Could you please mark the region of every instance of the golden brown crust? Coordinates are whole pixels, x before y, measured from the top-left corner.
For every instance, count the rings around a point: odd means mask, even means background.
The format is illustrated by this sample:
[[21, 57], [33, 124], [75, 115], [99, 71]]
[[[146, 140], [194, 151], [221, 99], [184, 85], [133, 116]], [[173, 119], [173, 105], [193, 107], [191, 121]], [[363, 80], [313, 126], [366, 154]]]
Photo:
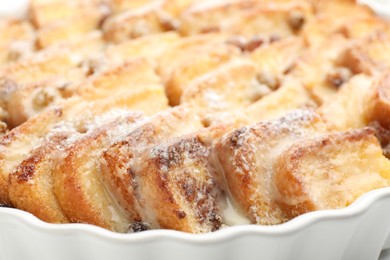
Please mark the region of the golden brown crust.
[[[92, 119], [94, 115], [102, 114], [114, 108], [132, 108], [136, 111], [142, 111], [148, 115], [156, 113], [156, 112], [167, 108], [167, 101], [162, 88], [150, 88], [128, 94], [111, 97], [103, 101], [91, 103], [86, 102], [78, 98], [71, 98], [59, 105], [46, 110], [38, 115], [30, 119], [18, 127], [14, 129], [1, 138], [0, 155], [0, 172], [3, 178], [0, 178], [1, 186], [0, 201], [6, 204], [10, 204], [8, 193], [8, 177], [21, 162], [28, 157], [31, 151], [37, 146], [39, 146], [42, 140], [49, 132], [52, 127], [62, 121], [67, 122], [74, 120], [80, 125]], [[155, 106], [150, 106], [151, 101]], [[80, 114], [85, 115], [80, 117]]]
[[231, 109], [243, 108], [251, 104], [270, 92], [269, 88], [258, 82], [257, 75], [256, 64], [250, 61], [244, 60], [235, 60], [220, 66], [220, 67], [207, 73], [202, 76], [195, 79], [183, 88], [183, 93], [181, 97], [181, 103], [186, 104], [190, 104], [203, 115], [207, 116], [208, 113], [213, 113], [221, 111], [227, 111]]
[[352, 16], [358, 16], [365, 17], [374, 15], [374, 13], [368, 6], [364, 5], [358, 5], [356, 0], [309, 0], [313, 5], [314, 10], [317, 15], [337, 15], [337, 17], [343, 18], [343, 14], [344, 15], [349, 13]]
[[[278, 99], [286, 108], [291, 103], [300, 103], [306, 97], [308, 103], [309, 99], [304, 90], [300, 92], [296, 85], [300, 85], [293, 79], [284, 80], [285, 76], [298, 57], [303, 47], [303, 42], [296, 38], [289, 38], [287, 39], [269, 43], [264, 42], [249, 54], [250, 59], [234, 59], [203, 75], [194, 79], [185, 87], [182, 98], [182, 102], [192, 104], [197, 111], [205, 117], [204, 120], [206, 125], [215, 124], [214, 120], [219, 117], [211, 114], [224, 110], [228, 118], [218, 119], [218, 122], [226, 120], [230, 120], [231, 116], [230, 110], [240, 109], [239, 118], [244, 114], [262, 114], [261, 109], [255, 109], [263, 105], [264, 110], [274, 110], [274, 107], [267, 107], [267, 104], [271, 106], [271, 102], [283, 109], [278, 103]], [[274, 90], [283, 86], [288, 86], [279, 93], [272, 94], [267, 98], [268, 94]], [[252, 108], [248, 108], [248, 111], [240, 111], [244, 108], [252, 104]], [[289, 96], [288, 100], [281, 101], [282, 95], [286, 98]], [[264, 102], [258, 100], [265, 97]], [[255, 117], [257, 121], [262, 117]], [[291, 104], [292, 108], [298, 107]], [[298, 90], [299, 93], [293, 93]]]
[[139, 199], [136, 190], [138, 186], [137, 181], [137, 175], [140, 172], [134, 172], [132, 165], [138, 160], [141, 153], [149, 150], [152, 146], [157, 144], [163, 140], [170, 137], [177, 136], [194, 131], [202, 128], [200, 119], [195, 113], [191, 112], [186, 107], [178, 107], [168, 111], [162, 112], [153, 117], [137, 127], [127, 136], [113, 145], [103, 154], [102, 167], [102, 173], [105, 181], [109, 188], [116, 198], [121, 206], [127, 211], [131, 220], [138, 221], [142, 220], [139, 203]]
[[[292, 109], [307, 107], [315, 107], [317, 106], [309, 92], [305, 87], [301, 79], [294, 77], [286, 76], [281, 83], [280, 87], [275, 91], [266, 96], [248, 108], [248, 115], [251, 117], [256, 118], [255, 112], [264, 111], [260, 117], [258, 120], [272, 118], [280, 117], [285, 113]], [[265, 112], [269, 109], [270, 110], [269, 114]]]
[[30, 57], [27, 58], [0, 68], [0, 89], [2, 93], [1, 100], [4, 100], [5, 106], [8, 101], [10, 95], [14, 91], [20, 89], [22, 92], [25, 85], [35, 84], [41, 81], [61, 79], [64, 76], [79, 78], [73, 74], [75, 70], [82, 74], [87, 74], [89, 69], [87, 71], [83, 71], [80, 67], [81, 63], [94, 52], [101, 50], [103, 45], [100, 33], [96, 32], [87, 35], [82, 39], [87, 40], [91, 40], [90, 44], [87, 48], [80, 39], [62, 44], [55, 45], [51, 48], [43, 50]]
[[23, 84], [10, 93], [9, 97], [6, 103], [6, 109], [8, 113], [7, 121], [11, 128], [13, 128], [21, 124], [30, 118], [40, 113], [51, 105], [58, 104], [66, 98], [70, 96], [67, 90], [70, 86], [85, 79], [85, 72], [80, 69], [74, 69], [63, 75], [27, 84]]
[[215, 125], [225, 121], [238, 123], [240, 126], [245, 125], [252, 124], [266, 120], [276, 119], [281, 117], [293, 110], [301, 108], [312, 108], [317, 107], [300, 81], [293, 78], [286, 77], [279, 89], [265, 96], [244, 109], [238, 110], [235, 113], [218, 115], [214, 118], [211, 125]]
[[22, 161], [27, 158], [32, 150], [38, 145], [40, 141], [49, 131], [50, 127], [64, 119], [64, 114], [62, 108], [54, 108], [31, 119], [20, 126], [13, 129], [1, 138], [0, 155], [0, 172], [2, 176], [0, 179], [1, 185], [0, 196], [0, 201], [5, 204], [11, 204], [8, 192], [9, 181], [8, 183], [9, 176]]
[[89, 132], [77, 140], [70, 146], [65, 149], [64, 156], [57, 160], [58, 165], [53, 174], [54, 191], [64, 213], [71, 222], [90, 223], [111, 230], [119, 232], [126, 232], [128, 228], [129, 223], [128, 219], [112, 198], [107, 192], [105, 186], [100, 177], [99, 163], [99, 159], [105, 148], [110, 146], [120, 135], [124, 135], [132, 129], [132, 125], [141, 119], [139, 114], [123, 113], [108, 122]]
[[271, 121], [264, 121], [254, 125], [240, 128], [224, 136], [215, 146], [215, 152], [224, 175], [226, 179], [227, 188], [235, 201], [247, 216], [253, 223], [270, 225], [280, 223], [285, 221], [284, 216], [273, 203], [274, 188], [271, 181], [272, 181], [276, 161], [280, 153], [294, 143], [304, 139], [311, 135], [321, 134], [327, 131], [326, 127], [319, 116], [309, 110], [297, 110], [279, 119]]
[[366, 112], [365, 115], [367, 122], [377, 122], [383, 127], [390, 130], [390, 116], [389, 118], [390, 112], [390, 74], [386, 73], [380, 78], [376, 81], [374, 86], [373, 86], [370, 94], [367, 98]]
[[240, 50], [236, 46], [226, 43], [227, 37], [228, 36], [216, 34], [217, 35], [204, 35], [188, 38], [184, 38], [171, 45], [161, 56], [157, 58], [157, 70], [165, 85], [167, 95], [171, 105], [176, 105], [180, 104], [180, 99], [183, 91], [191, 81], [200, 76], [235, 58], [240, 54]]
[[372, 90], [374, 82], [373, 78], [361, 74], [352, 77], [348, 82], [344, 84], [333, 99], [326, 102], [318, 109], [318, 111], [330, 127], [335, 130], [344, 131], [350, 129], [360, 128], [367, 125], [366, 114], [373, 110], [367, 106], [367, 99]]
[[170, 21], [170, 18], [168, 14], [164, 12], [163, 7], [164, 1], [160, 0], [158, 1], [153, 1], [137, 9], [120, 13], [109, 18], [103, 23], [103, 29], [106, 39], [111, 42], [117, 43], [122, 42], [128, 39], [137, 38], [148, 34], [159, 33], [172, 30], [174, 28], [170, 28], [163, 22], [165, 17], [168, 25], [174, 26], [173, 21]]
[[182, 40], [184, 40], [175, 32], [168, 32], [162, 33], [153, 34], [145, 36], [135, 39], [128, 40], [118, 44], [113, 45], [109, 45], [106, 50], [106, 55], [107, 59], [115, 63], [119, 63], [131, 58], [140, 58], [138, 57], [147, 58], [153, 60], [159, 57], [167, 50], [171, 48], [171, 46]]
[[109, 68], [100, 72], [96, 73], [83, 82], [78, 85], [73, 87], [76, 94], [87, 100], [96, 100], [105, 98], [111, 95], [135, 92], [146, 88], [150, 86], [157, 86], [162, 82], [156, 73], [154, 67], [145, 59], [138, 58], [138, 59], [131, 60]]
[[[34, 141], [35, 148], [31, 145], [23, 151], [16, 151], [18, 161], [23, 160], [14, 174], [11, 167], [15, 167], [15, 162], [8, 160], [1, 161], [10, 165], [10, 171], [4, 172], [4, 176], [10, 176], [11, 182], [8, 190], [12, 203], [23, 209], [36, 213], [39, 218], [55, 223], [60, 222], [65, 222], [63, 213], [54, 194], [52, 179], [52, 173], [55, 169], [55, 161], [56, 149], [64, 149], [63, 144], [51, 140], [49, 129], [62, 128], [61, 124], [55, 125], [55, 119], [50, 114], [48, 109], [48, 112], [40, 114], [34, 123], [27, 121], [30, 125], [30, 128], [24, 124], [19, 128], [25, 128], [28, 132], [24, 135], [18, 134], [17, 130], [13, 130], [17, 137], [23, 141], [11, 141], [10, 144], [14, 146], [24, 142]], [[149, 99], [141, 100], [136, 92], [131, 97], [135, 100], [129, 99], [129, 96], [125, 96], [124, 100], [120, 100], [113, 98], [101, 103], [83, 103], [76, 99], [71, 99], [67, 102], [65, 107], [61, 110], [57, 110], [64, 120], [62, 124], [69, 125], [81, 133], [87, 130], [87, 125], [94, 121], [96, 116], [114, 108], [133, 106], [135, 110], [141, 103], [142, 105], [138, 109], [145, 106], [142, 102], [150, 103]], [[44, 134], [43, 138], [48, 138], [48, 141], [42, 140], [36, 131], [31, 131], [34, 127], [38, 127], [44, 122], [38, 119], [44, 119], [43, 115], [46, 115], [50, 123], [44, 126], [39, 133]], [[29, 182], [20, 182], [19, 176], [30, 176], [26, 180], [32, 180], [33, 185]], [[157, 102], [155, 106], [145, 109], [149, 112], [161, 108]], [[39, 198], [39, 190], [45, 191], [43, 196]], [[75, 101], [77, 106], [75, 108], [69, 101]], [[31, 195], [27, 198], [22, 196], [23, 193]], [[27, 172], [32, 166], [31, 174]], [[34, 160], [40, 156], [42, 158], [36, 161]], [[29, 201], [30, 196], [34, 201]], [[148, 94], [148, 98], [154, 97]], [[57, 140], [55, 134], [53, 140]], [[24, 163], [29, 167], [23, 167]], [[83, 115], [78, 114], [83, 111]], [[51, 205], [46, 207], [42, 205]]]
[[297, 78], [301, 81], [312, 97], [319, 105], [333, 98], [336, 94], [339, 87], [349, 79], [349, 77], [345, 77], [345, 81], [336, 82], [332, 80], [332, 76], [328, 76], [334, 73], [335, 70], [342, 66], [338, 64], [338, 60], [343, 52], [348, 46], [349, 42], [345, 37], [338, 35], [332, 35], [318, 45], [312, 45], [298, 60], [291, 69], [290, 75], [291, 75]]
[[388, 25], [380, 19], [376, 17], [371, 9], [364, 5], [359, 5], [354, 1], [339, 1], [335, 0], [325, 1], [319, 0], [321, 1], [312, 1], [315, 14], [315, 17], [308, 22], [302, 31], [303, 38], [311, 45], [318, 45], [325, 40], [335, 34], [339, 34], [352, 39], [361, 39], [382, 31], [388, 31]]
[[182, 14], [180, 31], [185, 35], [190, 35], [199, 33], [216, 32], [227, 32], [233, 34], [267, 36], [273, 35], [279, 37], [283, 37], [294, 34], [300, 31], [300, 30], [311, 15], [311, 6], [302, 1], [295, 1], [287, 2], [283, 1], [272, 3], [265, 1], [257, 1], [248, 0], [244, 1], [220, 1], [199, 3], [193, 5]]
[[363, 39], [375, 36], [379, 34], [389, 34], [390, 27], [388, 23], [384, 20], [378, 18], [374, 16], [370, 16], [365, 18], [359, 17], [355, 18], [355, 19], [348, 23], [344, 24], [339, 28], [340, 32], [348, 38], [353, 39]]
[[47, 48], [53, 45], [82, 37], [87, 34], [97, 29], [102, 19], [101, 15], [95, 13], [91, 13], [80, 17], [66, 19], [57, 21], [50, 24], [42, 28], [37, 31], [37, 41], [36, 43], [39, 49]]
[[41, 146], [33, 150], [30, 154], [10, 175], [10, 184], [8, 188], [11, 202], [16, 207], [30, 212], [42, 220], [52, 223], [67, 223], [68, 221], [61, 208], [59, 205], [52, 188], [52, 173], [55, 167], [54, 158], [59, 151], [66, 140], [73, 133], [60, 133], [48, 138], [48, 140]]
[[239, 54], [239, 50], [233, 46], [222, 44], [220, 45], [208, 46], [211, 48], [198, 48], [191, 50], [193, 51], [192, 55], [186, 55], [187, 57], [180, 58], [180, 62], [175, 62], [172, 67], [171, 71], [169, 75], [165, 68], [159, 67], [163, 78], [166, 78], [165, 86], [167, 95], [170, 101], [170, 106], [179, 105], [182, 94], [185, 89], [193, 80], [218, 67], [232, 59]]
[[42, 81], [36, 81], [30, 84], [24, 84], [17, 87], [9, 95], [6, 106], [9, 114], [8, 123], [12, 128], [22, 123], [30, 117], [42, 111], [51, 105], [57, 104], [61, 101], [73, 95], [78, 95], [87, 100], [91, 101], [117, 95], [128, 96], [134, 95], [141, 90], [152, 93], [146, 89], [153, 89], [157, 88], [160, 82], [160, 78], [156, 74], [154, 68], [150, 63], [143, 59], [135, 59], [94, 74], [86, 79], [85, 71], [79, 68], [70, 70], [63, 76], [52, 77]]
[[76, 66], [80, 62], [72, 58], [71, 54], [68, 49], [62, 50], [58, 53], [58, 49], [53, 49], [48, 51], [41, 53], [29, 59], [18, 62], [5, 67], [0, 70], [0, 75], [5, 78], [7, 78], [21, 84], [28, 82], [36, 81], [56, 74], [62, 73]]
[[381, 31], [372, 35], [361, 40], [350, 43], [344, 50], [340, 55], [338, 62], [340, 65], [349, 68], [354, 74], [363, 73], [369, 75], [377, 76], [377, 75], [387, 71], [390, 67], [390, 63], [388, 63], [389, 42], [390, 42], [389, 34], [384, 33], [386, 32]]
[[68, 1], [56, 1], [44, 3], [41, 3], [33, 1], [30, 6], [30, 10], [29, 12], [31, 21], [36, 27], [40, 28], [53, 23], [54, 22], [65, 19], [70, 19], [84, 16], [92, 13], [94, 14], [98, 14], [103, 17], [109, 14], [109, 7], [104, 1], [100, 0], [83, 0], [77, 1], [72, 0]]
[[280, 87], [283, 82], [284, 77], [290, 73], [292, 68], [302, 55], [305, 49], [304, 41], [298, 37], [289, 37], [287, 38], [278, 40], [269, 44], [265, 44], [256, 49], [250, 54], [250, 58], [256, 63], [258, 74], [258, 78], [259, 82], [266, 85], [270, 88], [274, 90]]
[[219, 229], [221, 225], [221, 218], [217, 204], [218, 195], [219, 191], [212, 177], [208, 163], [209, 151], [207, 147], [202, 144], [196, 135], [190, 136], [171, 140], [173, 141], [164, 142], [144, 153], [141, 157], [142, 164], [133, 166], [138, 176], [139, 194], [142, 199], [141, 204], [141, 209], [145, 216], [145, 221], [153, 226], [164, 228], [179, 230], [192, 233], [203, 233], [213, 231]]
[[[179, 15], [190, 5], [196, 1], [192, 0], [167, 0], [145, 1], [143, 5], [140, 1], [132, 1], [130, 8], [118, 14], [114, 14], [105, 21], [103, 25], [103, 29], [106, 39], [111, 42], [117, 43], [151, 34], [178, 30], [180, 23]], [[205, 0], [199, 0], [195, 2], [200, 2]]]
[[314, 210], [346, 207], [361, 195], [370, 190], [388, 186], [388, 180], [390, 163], [383, 155], [377, 140], [373, 134], [373, 130], [366, 128], [330, 134], [296, 143], [279, 157], [274, 181], [278, 191], [278, 203], [286, 217], [290, 219], [299, 215]]

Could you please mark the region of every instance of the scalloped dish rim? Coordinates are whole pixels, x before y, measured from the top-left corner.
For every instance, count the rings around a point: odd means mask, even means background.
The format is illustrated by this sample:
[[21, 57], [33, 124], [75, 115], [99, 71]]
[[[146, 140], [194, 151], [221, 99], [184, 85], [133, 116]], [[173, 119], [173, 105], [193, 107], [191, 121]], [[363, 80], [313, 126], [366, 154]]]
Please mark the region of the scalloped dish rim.
[[0, 208], [0, 215], [5, 214], [13, 217], [27, 224], [31, 224], [31, 226], [39, 231], [44, 232], [72, 231], [73, 232], [88, 232], [101, 237], [122, 241], [154, 240], [161, 237], [178, 239], [193, 243], [206, 243], [218, 241], [223, 241], [235, 236], [251, 233], [252, 234], [259, 234], [272, 236], [285, 235], [299, 231], [317, 222], [332, 219], [344, 219], [363, 214], [368, 211], [371, 205], [378, 201], [387, 197], [390, 199], [390, 186], [385, 188], [377, 189], [364, 194], [347, 207], [338, 209], [321, 210], [305, 213], [289, 221], [282, 224], [269, 226], [259, 225], [244, 225], [230, 226], [217, 231], [201, 234], [193, 234], [180, 231], [160, 229], [158, 230], [152, 230], [136, 233], [117, 233], [94, 225], [78, 223], [60, 224], [55, 224], [44, 222], [28, 212], [12, 208]]
[[[172, 230], [151, 230], [137, 233], [125, 234], [113, 232], [100, 227], [87, 224], [72, 223], [70, 224], [53, 224], [42, 221], [30, 213], [18, 209], [10, 208], [0, 207], [0, 219], [3, 216], [8, 216], [23, 224], [27, 225], [35, 231], [44, 233], [47, 232], [62, 232], [79, 233], [84, 234], [88, 233], [103, 239], [108, 239], [113, 242], [146, 242], [162, 238], [178, 239], [182, 241], [200, 245], [212, 242], [222, 242], [238, 236], [248, 234], [272, 236], [282, 236], [300, 231], [320, 221], [329, 220], [346, 219], [366, 213], [375, 202], [384, 199], [390, 199], [390, 186], [365, 193], [354, 202], [346, 208], [314, 211], [303, 214], [285, 223], [271, 226], [255, 225], [240, 225], [227, 227], [217, 231], [203, 234], [193, 234]], [[390, 3], [387, 4], [387, 10], [381, 9], [383, 5], [371, 0], [357, 0], [361, 3], [367, 4], [373, 8], [379, 14], [386, 14], [387, 18], [390, 19]], [[2, 224], [0, 220], [0, 228]]]

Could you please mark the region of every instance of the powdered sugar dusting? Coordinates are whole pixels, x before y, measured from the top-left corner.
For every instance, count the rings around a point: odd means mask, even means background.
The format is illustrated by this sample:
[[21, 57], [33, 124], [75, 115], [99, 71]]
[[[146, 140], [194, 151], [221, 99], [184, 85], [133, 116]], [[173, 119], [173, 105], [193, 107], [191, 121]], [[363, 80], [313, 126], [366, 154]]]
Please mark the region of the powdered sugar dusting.
[[[218, 156], [221, 161], [221, 166], [226, 174], [232, 175], [237, 177], [232, 177], [235, 181], [229, 185], [234, 189], [240, 189], [244, 188], [246, 193], [244, 197], [251, 206], [248, 212], [257, 223], [262, 224], [276, 224], [284, 221], [284, 217], [279, 215], [280, 212], [272, 207], [272, 199], [275, 193], [275, 188], [272, 181], [275, 163], [280, 154], [294, 143], [310, 135], [315, 135], [326, 131], [325, 125], [317, 114], [311, 110], [305, 109], [295, 110], [276, 120], [264, 121], [247, 127], [243, 127], [225, 135], [220, 142], [222, 149], [217, 149]], [[248, 180], [247, 183], [240, 180]]]

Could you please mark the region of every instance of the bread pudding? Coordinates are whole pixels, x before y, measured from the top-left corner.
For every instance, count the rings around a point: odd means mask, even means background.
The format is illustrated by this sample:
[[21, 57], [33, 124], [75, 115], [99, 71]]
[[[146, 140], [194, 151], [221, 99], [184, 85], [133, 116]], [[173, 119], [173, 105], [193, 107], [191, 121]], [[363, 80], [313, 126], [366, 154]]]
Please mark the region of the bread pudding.
[[0, 204], [29, 212], [44, 221], [52, 223], [87, 223], [120, 233], [135, 232], [151, 229], [170, 229], [192, 233], [204, 233], [239, 224], [275, 225], [281, 224], [310, 211], [347, 207], [367, 191], [390, 186], [390, 101], [390, 67], [387, 51], [390, 47], [390, 24], [378, 17], [367, 7], [352, 0], [218, 0], [206, 1], [184, 0], [31, 0], [28, 18], [17, 20], [0, 20]]

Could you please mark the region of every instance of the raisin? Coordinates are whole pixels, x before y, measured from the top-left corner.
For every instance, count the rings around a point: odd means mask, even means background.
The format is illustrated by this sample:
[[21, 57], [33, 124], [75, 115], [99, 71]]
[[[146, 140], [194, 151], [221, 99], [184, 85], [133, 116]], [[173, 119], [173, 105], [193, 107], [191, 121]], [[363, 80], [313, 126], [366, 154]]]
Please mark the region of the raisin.
[[291, 28], [295, 31], [296, 31], [300, 30], [303, 26], [305, 22], [305, 18], [303, 13], [299, 11], [292, 11], [290, 14], [289, 19], [288, 17], [288, 22]]
[[144, 231], [150, 230], [150, 226], [146, 223], [142, 222], [135, 222], [131, 224], [130, 224], [128, 229], [128, 233], [136, 233]]
[[340, 68], [336, 68], [327, 75], [327, 79], [328, 83], [337, 88], [341, 87], [344, 83], [348, 81], [352, 76], [352, 72], [348, 69], [343, 67], [338, 67]]

